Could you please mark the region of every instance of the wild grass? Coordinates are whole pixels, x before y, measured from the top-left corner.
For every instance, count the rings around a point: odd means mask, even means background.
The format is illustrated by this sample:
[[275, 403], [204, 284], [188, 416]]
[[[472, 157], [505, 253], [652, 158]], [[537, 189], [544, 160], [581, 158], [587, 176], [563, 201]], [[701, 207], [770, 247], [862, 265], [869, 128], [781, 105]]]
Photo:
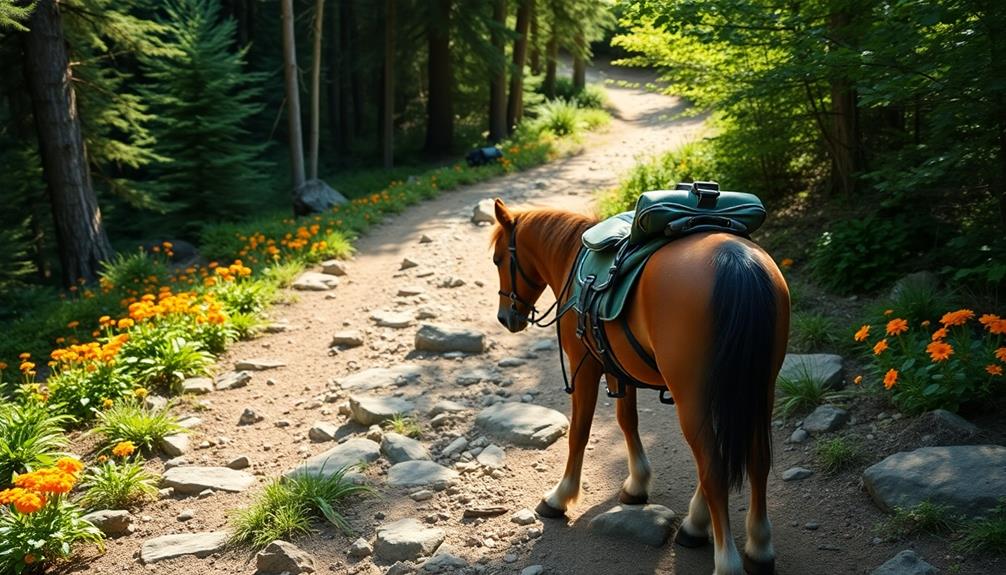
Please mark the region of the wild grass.
[[816, 457], [820, 466], [825, 473], [834, 474], [849, 468], [860, 462], [863, 456], [860, 446], [852, 440], [841, 437], [836, 437], [831, 439], [819, 441], [815, 449]]
[[910, 508], [896, 508], [890, 517], [878, 524], [875, 530], [878, 534], [891, 535], [902, 537], [918, 533], [925, 533], [938, 535], [950, 533], [963, 525], [960, 519], [953, 515], [948, 507], [930, 502], [925, 501]]
[[1006, 556], [1006, 501], [1002, 501], [995, 512], [989, 517], [977, 520], [965, 527], [963, 537], [956, 546], [962, 551], [971, 553], [976, 552], [988, 552]]
[[885, 310], [894, 310], [896, 317], [900, 317], [908, 320], [910, 324], [916, 325], [925, 320], [935, 320], [948, 310], [955, 308], [955, 297], [953, 293], [939, 288], [932, 279], [928, 279], [924, 276], [915, 275], [906, 277], [897, 283], [891, 294], [874, 305], [870, 311], [870, 317], [882, 317]]
[[0, 490], [10, 486], [14, 473], [21, 473], [52, 465], [61, 454], [68, 441], [62, 429], [71, 422], [73, 418], [53, 412], [47, 405], [33, 402], [22, 404], [0, 403]]
[[418, 438], [422, 436], [422, 429], [418, 422], [412, 418], [397, 413], [394, 417], [384, 422], [384, 428], [407, 437]]
[[809, 411], [826, 402], [837, 402], [847, 399], [852, 396], [852, 392], [846, 391], [835, 391], [827, 388], [821, 380], [812, 376], [807, 369], [803, 369], [795, 378], [778, 378], [776, 386], [776, 399], [775, 412], [785, 419], [799, 413]]
[[177, 419], [169, 413], [168, 408], [157, 410], [148, 409], [136, 401], [125, 400], [117, 402], [110, 408], [98, 413], [97, 420], [92, 432], [102, 437], [102, 442], [106, 450], [119, 443], [128, 441], [148, 453], [153, 451], [165, 436], [189, 432], [186, 428], [178, 424]]
[[142, 460], [126, 461], [118, 462], [111, 459], [89, 469], [82, 479], [81, 486], [85, 491], [78, 502], [89, 510], [104, 509], [125, 509], [156, 498], [158, 492], [157, 485], [159, 477], [145, 469]]
[[789, 343], [791, 351], [795, 353], [810, 353], [830, 351], [834, 351], [839, 339], [837, 334], [843, 332], [837, 328], [835, 321], [826, 315], [815, 313], [798, 311], [793, 313], [791, 320], [791, 326]]

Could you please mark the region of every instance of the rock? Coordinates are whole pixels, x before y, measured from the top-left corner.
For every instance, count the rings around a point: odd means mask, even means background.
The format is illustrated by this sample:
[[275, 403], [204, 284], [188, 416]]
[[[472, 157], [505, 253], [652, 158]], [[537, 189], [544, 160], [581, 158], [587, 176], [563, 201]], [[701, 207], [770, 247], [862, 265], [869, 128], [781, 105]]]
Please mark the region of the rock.
[[467, 439], [463, 436], [462, 436], [455, 439], [442, 450], [441, 455], [444, 457], [450, 457], [456, 453], [460, 453], [466, 449], [468, 445]]
[[197, 427], [202, 424], [203, 420], [201, 418], [194, 416], [187, 416], [179, 419], [177, 423], [182, 427], [189, 429]]
[[215, 386], [216, 390], [227, 390], [245, 387], [252, 378], [251, 374], [244, 371], [240, 371], [238, 372], [227, 372], [217, 377], [215, 381]]
[[140, 551], [140, 561], [145, 564], [151, 564], [163, 560], [189, 555], [194, 555], [201, 558], [222, 550], [227, 544], [229, 537], [229, 533], [222, 531], [217, 532], [187, 533], [160, 536], [146, 541], [142, 544]]
[[361, 371], [338, 380], [337, 384], [342, 389], [348, 391], [368, 391], [416, 382], [422, 376], [422, 367], [414, 364], [404, 364], [389, 368], [372, 368]]
[[533, 565], [523, 569], [519, 575], [542, 575], [544, 572], [544, 567], [541, 565]]
[[318, 421], [320, 422], [315, 422], [308, 432], [308, 436], [311, 441], [318, 442], [323, 442], [332, 441], [337, 438], [338, 426], [334, 423]]
[[441, 544], [446, 535], [443, 529], [428, 527], [421, 524], [417, 519], [407, 518], [378, 527], [376, 543], [374, 547], [375, 556], [382, 561], [386, 562], [403, 561], [410, 561], [424, 555], [432, 555]]
[[337, 277], [331, 275], [315, 272], [308, 271], [301, 274], [293, 283], [291, 288], [302, 291], [326, 291], [334, 289], [339, 285], [340, 281]]
[[214, 387], [213, 382], [211, 379], [203, 377], [196, 377], [194, 378], [188, 378], [182, 381], [180, 385], [180, 391], [182, 394], [189, 393], [187, 394], [200, 395], [207, 394], [213, 391]]
[[922, 559], [913, 550], [903, 550], [879, 567], [871, 572], [871, 575], [936, 575], [938, 572], [934, 567]]
[[315, 569], [313, 557], [293, 544], [280, 540], [275, 540], [256, 555], [256, 575], [296, 575], [302, 573], [314, 573]]
[[190, 447], [190, 440], [188, 434], [177, 434], [169, 435], [162, 438], [159, 444], [160, 450], [169, 457], [178, 457], [183, 455], [189, 451]]
[[438, 549], [434, 555], [423, 564], [422, 570], [429, 573], [439, 573], [463, 569], [468, 566], [467, 560], [453, 553], [443, 545]]
[[432, 498], [434, 494], [431, 490], [423, 489], [410, 494], [410, 498], [418, 502], [424, 501], [428, 500]]
[[892, 286], [890, 294], [892, 299], [897, 299], [906, 291], [910, 290], [915, 291], [925, 291], [934, 292], [940, 288], [940, 282], [938, 276], [932, 272], [926, 271], [920, 271], [918, 272], [910, 273], [896, 281]]
[[396, 295], [399, 297], [411, 297], [420, 295], [425, 293], [425, 289], [419, 286], [403, 286], [398, 289]]
[[797, 481], [805, 479], [813, 475], [814, 471], [801, 467], [794, 467], [783, 472], [782, 477], [783, 481]]
[[419, 264], [415, 261], [409, 258], [403, 258], [402, 262], [401, 262], [399, 270], [402, 271], [413, 268], [418, 267]]
[[840, 388], [843, 382], [842, 356], [831, 354], [786, 354], [778, 379], [794, 381], [808, 378], [814, 381], [821, 383], [823, 387], [831, 389]]
[[806, 442], [810, 437], [809, 433], [803, 428], [799, 428], [794, 431], [787, 442], [792, 443], [800, 444]]
[[429, 236], [425, 234], [422, 234], [419, 241], [420, 244], [425, 244], [432, 243], [434, 240]]
[[180, 455], [164, 461], [164, 469], [166, 470], [175, 467], [189, 465], [189, 461]]
[[251, 425], [263, 421], [265, 417], [250, 408], [245, 408], [239, 418], [238, 426]]
[[497, 445], [493, 444], [486, 447], [478, 454], [477, 459], [478, 463], [484, 466], [494, 468], [503, 468], [505, 457], [505, 451]]
[[376, 323], [380, 327], [385, 327], [399, 329], [409, 327], [413, 322], [413, 314], [408, 312], [384, 311], [376, 311], [371, 314], [370, 319]]
[[496, 223], [494, 199], [484, 199], [474, 206], [471, 219], [471, 222], [476, 224], [483, 223], [493, 224]]
[[979, 430], [977, 426], [958, 415], [944, 409], [937, 409], [923, 415], [920, 419], [924, 419], [926, 427], [935, 427], [945, 429], [964, 437], [969, 437], [978, 434]]
[[391, 565], [385, 573], [385, 575], [407, 575], [413, 573], [413, 568], [411, 564], [401, 561], [397, 561]]
[[459, 403], [448, 400], [440, 400], [428, 411], [428, 416], [433, 417], [442, 413], [456, 413], [461, 412], [467, 409], [467, 407]]
[[361, 537], [356, 540], [350, 547], [348, 551], [349, 558], [361, 559], [373, 555], [373, 548], [367, 540]]
[[195, 511], [191, 509], [185, 509], [176, 516], [176, 520], [183, 522], [189, 521], [195, 517]]
[[381, 423], [398, 415], [411, 413], [414, 409], [414, 405], [409, 401], [395, 397], [359, 396], [350, 397], [350, 407], [353, 420], [363, 425], [368, 426]]
[[287, 476], [302, 474], [329, 476], [343, 469], [362, 463], [369, 463], [378, 459], [380, 455], [380, 446], [376, 443], [367, 439], [359, 438], [353, 438], [324, 452], [311, 457], [299, 466], [286, 473]]
[[361, 332], [357, 330], [345, 330], [334, 333], [329, 347], [339, 347], [348, 349], [358, 347], [364, 345], [364, 338]]
[[234, 369], [239, 371], [241, 370], [254, 371], [262, 371], [284, 367], [288, 364], [280, 360], [267, 358], [252, 358], [250, 359], [242, 360], [235, 362]]
[[1006, 447], [993, 445], [928, 447], [894, 454], [866, 469], [863, 476], [864, 486], [877, 505], [886, 512], [898, 508], [909, 509], [925, 501], [949, 507], [952, 512], [970, 517], [984, 516], [995, 509], [999, 500], [1006, 498]]
[[628, 538], [656, 547], [663, 545], [669, 537], [674, 529], [675, 515], [673, 511], [661, 505], [649, 504], [645, 505], [618, 505], [608, 511], [594, 517], [589, 524], [589, 529], [601, 534], [609, 536]]
[[534, 343], [528, 350], [532, 353], [538, 353], [546, 351], [550, 351], [558, 349], [557, 342], [553, 339], [543, 339]]
[[536, 517], [534, 511], [524, 508], [514, 514], [511, 518], [511, 522], [512, 522], [518, 525], [525, 526], [535, 523]]
[[256, 478], [248, 473], [223, 467], [194, 467], [175, 467], [166, 471], [162, 477], [161, 486], [174, 488], [175, 493], [185, 495], [195, 495], [207, 489], [218, 491], [240, 492], [255, 484]]
[[322, 262], [322, 273], [339, 277], [347, 275], [347, 269], [344, 263], [339, 260], [332, 259]]
[[82, 519], [97, 527], [101, 532], [110, 537], [118, 537], [131, 534], [133, 530], [132, 525], [133, 517], [128, 511], [122, 510], [100, 510], [83, 515]]
[[394, 465], [388, 470], [388, 485], [392, 487], [417, 487], [430, 485], [439, 482], [449, 482], [457, 479], [459, 473], [431, 461], [420, 460], [402, 462]]
[[838, 429], [845, 425], [849, 420], [849, 413], [845, 410], [832, 405], [822, 405], [817, 407], [814, 411], [803, 420], [803, 429], [812, 433], [830, 432]]
[[372, 441], [379, 443], [383, 440], [384, 433], [380, 426], [375, 424], [370, 426], [367, 431], [366, 438]]
[[347, 198], [320, 179], [309, 179], [294, 190], [294, 210], [297, 215], [318, 214], [330, 211], [333, 207], [348, 203]]
[[458, 385], [465, 386], [470, 386], [485, 381], [493, 381], [499, 379], [498, 377], [488, 370], [481, 368], [467, 370], [457, 375], [455, 380]]
[[384, 433], [381, 443], [381, 450], [391, 463], [399, 463], [404, 461], [421, 460], [430, 460], [431, 456], [426, 447], [418, 441], [409, 437], [393, 432]]
[[486, 432], [518, 446], [538, 448], [546, 448], [564, 434], [569, 425], [567, 418], [559, 412], [539, 405], [515, 402], [503, 402], [483, 409], [476, 418], [476, 424]]
[[151, 394], [144, 398], [144, 406], [151, 411], [160, 411], [166, 409], [168, 402], [166, 398], [162, 396], [154, 394]]
[[433, 324], [422, 324], [415, 336], [415, 350], [441, 353], [457, 351], [468, 353], [481, 353], [485, 351], [485, 338], [484, 334], [475, 330], [458, 327], [451, 327]]
[[508, 357], [500, 360], [497, 365], [502, 368], [509, 368], [521, 366], [526, 364], [526, 360], [522, 358], [518, 357]]

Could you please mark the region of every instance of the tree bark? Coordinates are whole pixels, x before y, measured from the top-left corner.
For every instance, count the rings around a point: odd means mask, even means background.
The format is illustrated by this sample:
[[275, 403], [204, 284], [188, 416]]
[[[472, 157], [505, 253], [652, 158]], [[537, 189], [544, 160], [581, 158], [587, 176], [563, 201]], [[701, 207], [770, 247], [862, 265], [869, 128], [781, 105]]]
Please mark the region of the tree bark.
[[490, 81], [489, 126], [489, 142], [495, 143], [503, 139], [507, 132], [507, 118], [506, 67], [503, 63], [505, 56], [505, 38], [503, 30], [506, 24], [506, 17], [507, 13], [506, 0], [494, 0], [493, 7], [493, 19], [492, 42], [493, 48], [499, 58], [498, 69], [493, 71]]
[[[859, 168], [860, 149], [857, 116], [857, 98], [855, 88], [843, 71], [839, 70], [836, 77], [832, 78], [830, 82], [831, 108], [831, 151], [832, 161], [831, 174], [832, 193], [848, 195], [855, 191], [855, 175]], [[847, 31], [851, 18], [847, 12], [838, 11], [830, 16], [829, 28], [836, 38], [843, 38], [848, 42]]]
[[30, 32], [25, 33], [25, 65], [32, 102], [40, 153], [51, 204], [64, 285], [71, 286], [82, 280], [88, 282], [97, 280], [100, 263], [112, 257], [112, 249], [103, 226], [101, 213], [92, 187], [66, 49], [59, 9], [54, 0], [40, 0], [29, 22]]
[[395, 33], [395, 0], [385, 0], [385, 18], [383, 98], [382, 136], [383, 166], [388, 169], [394, 166], [394, 69], [395, 45], [394, 41]]
[[305, 183], [305, 171], [298, 83], [297, 74], [296, 51], [293, 7], [292, 0], [281, 0], [283, 31], [284, 73], [288, 115], [292, 180], [294, 194]]
[[[351, 82], [351, 90], [353, 117], [353, 127], [355, 136], [364, 136], [366, 132], [366, 127], [364, 123], [364, 95], [363, 90], [364, 80], [361, 73], [361, 68], [356, 57], [349, 59], [349, 71]], [[359, 25], [355, 13], [355, 3], [351, 0], [346, 2], [348, 11], [347, 15], [348, 31], [348, 40], [353, 48], [355, 56], [361, 52], [356, 48], [361, 45], [359, 38]]]
[[530, 35], [529, 62], [531, 73], [536, 76], [541, 74], [541, 50], [540, 41], [538, 12], [535, 0], [530, 0], [530, 10], [531, 14], [530, 27]]
[[311, 83], [311, 99], [309, 145], [309, 179], [318, 179], [319, 148], [320, 138], [320, 103], [321, 97], [320, 86], [324, 5], [325, 0], [316, 0], [315, 20], [313, 30], [314, 35], [313, 42], [313, 53]]
[[352, 38], [353, 21], [353, 14], [350, 1], [341, 1], [340, 24], [341, 30], [340, 39], [340, 49], [341, 55], [339, 76], [341, 81], [340, 111], [339, 115], [340, 133], [341, 144], [344, 150], [351, 147], [354, 139], [353, 120], [353, 76], [351, 72], [354, 65]]
[[574, 92], [580, 92], [586, 87], [586, 78], [585, 74], [586, 66], [586, 41], [582, 32], [578, 32], [575, 38], [577, 52], [574, 56], [573, 77], [573, 86]]
[[341, 95], [340, 72], [341, 65], [340, 34], [340, 23], [341, 17], [337, 6], [332, 16], [328, 42], [328, 86], [327, 103], [328, 127], [331, 142], [335, 145], [337, 149], [342, 149], [342, 141], [340, 135], [340, 112], [341, 108], [340, 99]]
[[543, 91], [547, 99], [554, 99], [556, 95], [557, 64], [558, 56], [558, 38], [554, 30], [550, 36], [546, 49], [546, 69], [545, 78], [543, 84]]
[[432, 13], [428, 26], [427, 36], [428, 44], [428, 80], [429, 84], [427, 110], [426, 152], [434, 157], [449, 154], [453, 145], [454, 120], [453, 115], [453, 68], [451, 64], [449, 22], [451, 0], [433, 0]]
[[513, 56], [513, 69], [510, 82], [510, 90], [507, 111], [507, 127], [508, 133], [512, 133], [523, 114], [523, 79], [526, 60], [530, 14], [531, 0], [520, 0], [515, 27], [516, 37], [514, 41]]

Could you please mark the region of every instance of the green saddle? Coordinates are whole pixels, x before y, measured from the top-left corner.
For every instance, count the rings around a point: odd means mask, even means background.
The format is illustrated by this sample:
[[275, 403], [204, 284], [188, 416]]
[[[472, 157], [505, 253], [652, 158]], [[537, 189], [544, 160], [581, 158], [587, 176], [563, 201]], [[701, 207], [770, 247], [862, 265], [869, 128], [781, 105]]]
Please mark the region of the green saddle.
[[598, 223], [582, 234], [583, 247], [574, 266], [569, 303], [582, 317], [590, 316], [593, 320], [611, 321], [619, 317], [648, 259], [659, 249], [674, 239], [701, 232], [726, 232], [746, 237], [764, 222], [767, 213], [758, 196], [746, 193], [721, 191], [715, 182], [680, 183], [675, 189], [646, 192], [639, 197], [634, 211], [624, 212]]

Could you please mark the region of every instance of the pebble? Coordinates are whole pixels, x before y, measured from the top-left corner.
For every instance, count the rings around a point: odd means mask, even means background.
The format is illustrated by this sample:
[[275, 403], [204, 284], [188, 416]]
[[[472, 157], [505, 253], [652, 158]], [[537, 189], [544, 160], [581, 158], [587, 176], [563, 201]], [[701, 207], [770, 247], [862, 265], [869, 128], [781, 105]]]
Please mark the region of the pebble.
[[179, 513], [176, 517], [177, 520], [183, 522], [191, 520], [195, 517], [195, 511], [191, 509], [185, 509]]

